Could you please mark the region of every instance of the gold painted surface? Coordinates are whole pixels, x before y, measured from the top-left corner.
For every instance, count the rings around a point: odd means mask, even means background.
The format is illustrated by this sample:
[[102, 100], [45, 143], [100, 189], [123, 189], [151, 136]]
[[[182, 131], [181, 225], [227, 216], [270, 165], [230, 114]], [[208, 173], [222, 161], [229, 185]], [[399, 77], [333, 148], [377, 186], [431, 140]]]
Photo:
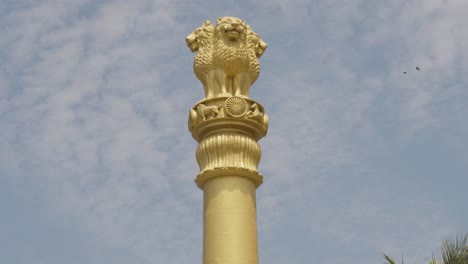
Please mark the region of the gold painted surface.
[[256, 81], [260, 73], [260, 65], [258, 60], [262, 55], [267, 47], [267, 45], [252, 29], [244, 20], [234, 17], [223, 17], [217, 19], [217, 23], [214, 27], [209, 20], [186, 37], [186, 43], [192, 52], [197, 52], [195, 57], [193, 66], [195, 74], [204, 87], [205, 95], [207, 99], [220, 96], [230, 96], [249, 97], [250, 86]]
[[218, 18], [215, 27], [208, 21], [191, 33], [186, 39], [187, 44], [192, 52], [197, 52], [194, 61], [194, 73], [204, 86], [205, 97], [189, 110], [188, 128], [194, 138], [199, 144], [196, 151], [196, 157], [200, 170], [195, 180], [196, 184], [204, 193], [204, 215], [203, 264], [258, 264], [258, 257], [255, 190], [263, 183], [263, 176], [257, 171], [261, 156], [261, 148], [257, 142], [267, 134], [269, 121], [264, 109], [261, 104], [249, 98], [249, 89], [259, 76], [260, 65], [258, 60], [268, 45], [241, 19], [233, 17]]
[[257, 168], [261, 155], [260, 145], [248, 136], [238, 133], [223, 133], [208, 137], [201, 142], [198, 147], [196, 153], [197, 160], [200, 165], [201, 172], [217, 168], [230, 167], [235, 167], [244, 168], [252, 170], [257, 170]]
[[251, 99], [232, 96], [230, 97], [220, 97], [208, 99], [204, 99], [200, 101], [193, 107], [189, 110], [188, 124], [188, 128], [194, 139], [200, 142], [209, 135], [218, 133], [222, 130], [224, 131], [229, 130], [245, 134], [257, 141], [266, 135], [268, 130], [268, 116], [265, 112], [263, 106], [259, 103]]
[[257, 228], [256, 219], [256, 210], [255, 185], [250, 181], [244, 178], [231, 176], [214, 179], [206, 183], [204, 187], [204, 217], [203, 264], [258, 264]]

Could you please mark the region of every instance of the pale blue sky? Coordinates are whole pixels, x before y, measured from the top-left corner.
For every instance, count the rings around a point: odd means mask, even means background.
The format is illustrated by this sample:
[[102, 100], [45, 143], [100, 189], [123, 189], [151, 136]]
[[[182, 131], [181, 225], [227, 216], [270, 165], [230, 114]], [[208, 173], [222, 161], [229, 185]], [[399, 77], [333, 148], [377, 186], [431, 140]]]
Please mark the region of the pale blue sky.
[[202, 243], [202, 193], [193, 182], [198, 170], [195, 158], [196, 143], [186, 129], [187, 112], [203, 95], [203, 89], [191, 70], [193, 57], [185, 43], [185, 37], [205, 21], [228, 15], [242, 17], [270, 45], [260, 60], [262, 69], [260, 77], [251, 89], [251, 97], [263, 105], [271, 118], [268, 136], [261, 140], [263, 155], [260, 168], [265, 180], [257, 192], [260, 263], [382, 263], [381, 251], [404, 257], [407, 263], [427, 263], [433, 253], [437, 256], [442, 238], [468, 232], [468, 210], [466, 189], [468, 185], [468, 5], [466, 0], [384, 1], [356, 0], [279, 1], [127, 1], [1, 0], [0, 5], [0, 198], [0, 254], [2, 263], [37, 264], [87, 263], [92, 264], [201, 263]]

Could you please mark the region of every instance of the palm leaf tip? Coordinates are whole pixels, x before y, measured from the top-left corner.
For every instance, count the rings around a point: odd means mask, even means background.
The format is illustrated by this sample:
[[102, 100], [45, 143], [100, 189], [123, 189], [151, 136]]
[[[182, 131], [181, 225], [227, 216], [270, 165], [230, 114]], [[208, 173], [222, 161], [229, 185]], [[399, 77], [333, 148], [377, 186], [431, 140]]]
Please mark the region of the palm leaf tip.
[[389, 255], [383, 254], [386, 261], [386, 264], [396, 264], [395, 260], [391, 257]]

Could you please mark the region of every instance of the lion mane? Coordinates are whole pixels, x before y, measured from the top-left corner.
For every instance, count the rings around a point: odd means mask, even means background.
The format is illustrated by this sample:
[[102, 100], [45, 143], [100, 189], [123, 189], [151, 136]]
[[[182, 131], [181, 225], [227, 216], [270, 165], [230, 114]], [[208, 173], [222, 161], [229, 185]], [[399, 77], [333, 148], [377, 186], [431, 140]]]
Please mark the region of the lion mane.
[[205, 94], [207, 98], [213, 97], [208, 87], [211, 86], [207, 83], [209, 82], [208, 75], [212, 67], [213, 33], [214, 28], [210, 21], [206, 21], [203, 25], [194, 30], [190, 35], [186, 37], [186, 42], [188, 46], [192, 52], [197, 52], [194, 60], [193, 67], [195, 75], [199, 79], [202, 84], [204, 88]]
[[217, 23], [214, 28], [208, 20], [188, 36], [186, 40], [188, 46], [192, 52], [197, 52], [194, 61], [194, 73], [204, 86], [206, 99], [221, 96], [237, 96], [248, 97], [250, 86], [255, 82], [259, 75], [260, 71], [260, 65], [258, 59], [263, 53], [267, 46], [244, 20], [234, 17], [217, 18]]

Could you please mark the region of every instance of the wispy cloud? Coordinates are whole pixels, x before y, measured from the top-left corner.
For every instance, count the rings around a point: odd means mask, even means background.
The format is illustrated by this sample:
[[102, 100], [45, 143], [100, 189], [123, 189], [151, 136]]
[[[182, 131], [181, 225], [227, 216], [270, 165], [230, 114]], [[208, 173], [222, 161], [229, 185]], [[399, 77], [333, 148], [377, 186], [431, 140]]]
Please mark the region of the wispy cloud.
[[[158, 262], [185, 263], [201, 260], [202, 192], [192, 183], [198, 169], [194, 157], [196, 144], [186, 129], [187, 110], [202, 98], [202, 89], [192, 72], [192, 55], [185, 46], [184, 37], [205, 20], [233, 13], [244, 18], [270, 45], [262, 59], [262, 74], [252, 89], [252, 98], [263, 104], [270, 117], [270, 132], [261, 142], [263, 153], [260, 169], [266, 178], [258, 191], [258, 216], [261, 262], [301, 262], [308, 257], [327, 263], [349, 263], [346, 255], [369, 262], [380, 260], [379, 251], [408, 252], [406, 260], [416, 262], [438, 249], [440, 240], [449, 233], [462, 231], [458, 219], [467, 219], [467, 214], [447, 207], [458, 195], [445, 198], [430, 193], [437, 187], [437, 173], [428, 173], [426, 182], [418, 182], [424, 175], [411, 175], [415, 170], [403, 166], [402, 156], [410, 158], [409, 164], [421, 164], [410, 157], [428, 154], [411, 145], [429, 145], [429, 152], [442, 145], [462, 175], [465, 166], [468, 125], [464, 121], [467, 105], [466, 77], [468, 44], [467, 23], [462, 11], [468, 8], [463, 1], [439, 2], [396, 1], [384, 3], [357, 1], [288, 2], [226, 3], [208, 1], [198, 5], [194, 3], [146, 1], [74, 1], [10, 2], [0, 6], [0, 57], [3, 62], [0, 69], [0, 173], [13, 193], [40, 208], [41, 220], [27, 220], [36, 223], [59, 223], [78, 235], [83, 260], [89, 263], [151, 263]], [[53, 258], [33, 250], [33, 245], [25, 249], [23, 259], [9, 253], [12, 262], [63, 263], [68, 255]], [[447, 161], [431, 159], [426, 161], [449, 170]], [[451, 175], [442, 175], [462, 187], [464, 179]]]

